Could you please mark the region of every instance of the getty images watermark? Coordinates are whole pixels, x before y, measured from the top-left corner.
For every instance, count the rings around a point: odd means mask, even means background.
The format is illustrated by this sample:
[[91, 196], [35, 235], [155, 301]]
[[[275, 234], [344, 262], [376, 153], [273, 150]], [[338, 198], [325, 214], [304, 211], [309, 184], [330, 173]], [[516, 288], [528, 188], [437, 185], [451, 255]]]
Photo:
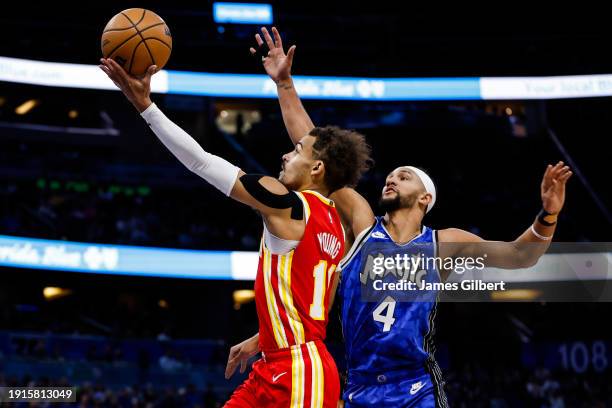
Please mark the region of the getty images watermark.
[[[451, 301], [456, 302], [497, 301], [612, 301], [612, 243], [554, 243], [546, 250], [538, 243], [528, 243], [510, 247], [505, 243], [482, 243], [462, 244], [443, 243], [437, 244], [427, 243], [408, 247], [373, 245], [361, 251], [361, 259], [352, 265], [359, 265], [362, 300], [379, 302], [390, 296], [397, 301]], [[358, 272], [350, 269], [349, 274]]]
[[[493, 290], [505, 290], [506, 282], [487, 282], [480, 280], [471, 279], [458, 282], [426, 281], [428, 272], [439, 271], [452, 271], [456, 274], [462, 275], [467, 271], [481, 271], [485, 269], [485, 262], [488, 254], [478, 257], [429, 257], [421, 253], [416, 255], [409, 255], [405, 253], [387, 257], [381, 254], [372, 258], [372, 273], [381, 278], [373, 280], [373, 288], [378, 291], [395, 290], [422, 291]], [[387, 282], [382, 278], [388, 273], [397, 275], [398, 270], [404, 272], [403, 280]]]

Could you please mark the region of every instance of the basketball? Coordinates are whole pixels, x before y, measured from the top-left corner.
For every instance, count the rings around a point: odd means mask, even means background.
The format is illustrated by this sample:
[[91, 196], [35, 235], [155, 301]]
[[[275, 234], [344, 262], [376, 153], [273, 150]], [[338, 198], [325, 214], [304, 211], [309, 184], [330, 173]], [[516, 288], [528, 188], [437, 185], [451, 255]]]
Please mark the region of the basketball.
[[107, 24], [102, 34], [101, 41], [102, 54], [104, 58], [111, 58], [124, 68], [129, 74], [137, 76], [143, 75], [149, 66], [156, 65], [160, 70], [164, 67], [170, 56], [172, 48], [172, 39], [170, 31], [163, 19], [152, 11], [140, 8], [131, 8], [116, 14]]

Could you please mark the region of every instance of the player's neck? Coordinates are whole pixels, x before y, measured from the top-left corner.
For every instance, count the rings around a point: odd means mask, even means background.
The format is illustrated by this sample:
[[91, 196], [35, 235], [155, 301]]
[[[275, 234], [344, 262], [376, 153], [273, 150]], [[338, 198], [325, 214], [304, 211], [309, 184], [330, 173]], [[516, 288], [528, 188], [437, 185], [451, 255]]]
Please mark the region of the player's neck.
[[399, 210], [388, 212], [385, 215], [383, 221], [385, 227], [393, 240], [398, 243], [404, 243], [411, 240], [421, 232], [422, 219], [422, 215], [419, 209], [408, 209], [404, 208]]

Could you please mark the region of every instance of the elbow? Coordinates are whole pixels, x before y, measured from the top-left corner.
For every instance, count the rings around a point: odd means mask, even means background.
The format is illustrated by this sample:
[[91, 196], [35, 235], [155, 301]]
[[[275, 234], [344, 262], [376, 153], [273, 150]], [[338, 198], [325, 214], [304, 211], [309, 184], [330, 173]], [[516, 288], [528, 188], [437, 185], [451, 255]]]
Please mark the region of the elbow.
[[541, 255], [531, 253], [523, 252], [519, 253], [518, 260], [519, 261], [517, 266], [520, 268], [529, 268], [534, 266], [538, 263], [540, 256]]
[[200, 175], [201, 171], [200, 166], [196, 163], [190, 163], [185, 165], [185, 167], [191, 172], [197, 175]]
[[206, 163], [203, 162], [198, 160], [194, 160], [184, 163], [185, 167], [190, 171], [201, 177], [205, 172], [207, 168]]
[[515, 255], [514, 260], [515, 258], [516, 268], [529, 268], [534, 266], [538, 263], [540, 258], [545, 252], [545, 248], [540, 245], [528, 242], [522, 242], [517, 240], [512, 243]]

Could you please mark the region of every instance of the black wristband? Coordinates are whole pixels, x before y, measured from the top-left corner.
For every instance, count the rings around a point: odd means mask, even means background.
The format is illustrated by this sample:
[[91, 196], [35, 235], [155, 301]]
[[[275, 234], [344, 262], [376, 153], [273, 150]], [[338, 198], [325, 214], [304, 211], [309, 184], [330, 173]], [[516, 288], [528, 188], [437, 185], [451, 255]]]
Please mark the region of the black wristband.
[[545, 209], [542, 208], [539, 213], [537, 217], [538, 222], [545, 226], [552, 226], [556, 224], [557, 220], [557, 214], [552, 214], [548, 213]]

